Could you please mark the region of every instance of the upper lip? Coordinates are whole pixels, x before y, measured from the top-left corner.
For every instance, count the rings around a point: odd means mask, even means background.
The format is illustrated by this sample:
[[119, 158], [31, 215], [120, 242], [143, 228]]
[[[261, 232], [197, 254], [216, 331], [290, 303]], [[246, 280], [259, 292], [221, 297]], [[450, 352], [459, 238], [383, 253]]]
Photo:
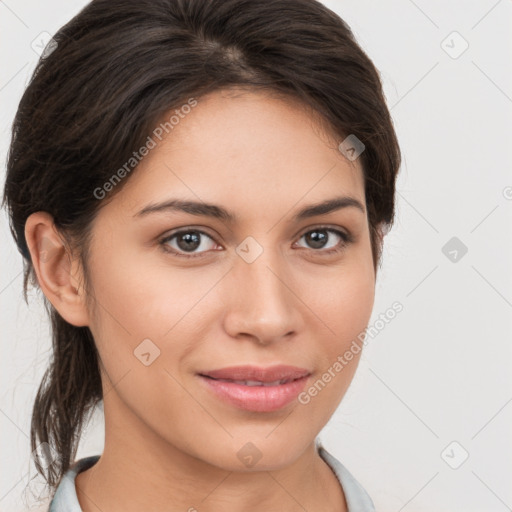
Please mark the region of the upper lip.
[[242, 366], [233, 366], [199, 373], [204, 376], [206, 376], [216, 379], [240, 380], [244, 381], [248, 380], [262, 382], [272, 382], [280, 380], [295, 380], [306, 376], [311, 373], [309, 370], [295, 366], [283, 365], [276, 365], [268, 367], [260, 367], [248, 365]]

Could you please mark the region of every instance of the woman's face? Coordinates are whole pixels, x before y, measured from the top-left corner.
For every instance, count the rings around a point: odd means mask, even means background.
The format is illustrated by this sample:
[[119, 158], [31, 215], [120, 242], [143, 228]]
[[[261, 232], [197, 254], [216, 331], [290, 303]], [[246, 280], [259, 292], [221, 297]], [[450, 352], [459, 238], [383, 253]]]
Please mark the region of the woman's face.
[[[102, 361], [107, 441], [135, 451], [154, 450], [185, 454], [228, 470], [243, 471], [251, 466], [248, 457], [257, 462], [257, 468], [275, 469], [293, 462], [314, 440], [343, 398], [357, 367], [360, 351], [352, 350], [352, 360], [343, 357], [367, 326], [373, 306], [375, 277], [366, 211], [362, 170], [358, 159], [351, 162], [340, 153], [337, 141], [329, 141], [309, 114], [296, 104], [251, 91], [231, 96], [226, 90], [201, 98], [161, 141], [153, 136], [156, 145], [150, 149], [121, 191], [103, 206], [93, 224], [93, 237], [88, 262], [90, 283], [95, 298], [88, 320]], [[201, 376], [216, 370], [245, 364], [263, 368], [283, 364], [305, 369], [309, 375], [299, 384], [268, 388], [228, 383], [212, 385], [212, 378]], [[355, 199], [364, 209], [351, 205], [312, 215], [298, 215], [304, 209], [344, 196]], [[199, 203], [196, 208], [160, 208], [140, 213], [149, 207], [176, 200]], [[233, 216], [230, 220], [217, 214], [222, 208]], [[231, 400], [213, 390], [223, 387]]]

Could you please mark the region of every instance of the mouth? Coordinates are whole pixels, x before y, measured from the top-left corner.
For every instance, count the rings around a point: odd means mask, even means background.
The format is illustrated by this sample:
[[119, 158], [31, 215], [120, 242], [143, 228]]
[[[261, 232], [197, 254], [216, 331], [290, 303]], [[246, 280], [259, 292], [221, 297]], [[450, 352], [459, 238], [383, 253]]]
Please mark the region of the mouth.
[[232, 381], [231, 382], [257, 383], [255, 385], [259, 385], [259, 383], [276, 385], [301, 378], [311, 373], [308, 369], [295, 366], [281, 364], [267, 367], [261, 367], [250, 365], [244, 365], [228, 367], [201, 372], [200, 375], [218, 380]]
[[221, 382], [225, 382], [237, 384], [251, 387], [258, 386], [269, 387], [282, 385], [291, 382], [301, 379], [303, 377], [295, 378], [287, 378], [270, 382], [259, 381], [255, 380], [244, 380], [222, 379], [217, 379], [212, 377], [208, 375], [198, 374], [202, 377], [214, 380]]
[[[197, 374], [204, 386], [218, 399], [225, 403], [240, 409], [256, 412], [271, 412], [280, 410], [294, 402], [298, 395], [304, 388], [311, 375], [308, 370], [282, 366], [264, 370], [253, 367], [238, 367]], [[231, 373], [231, 378], [227, 377], [227, 373]]]

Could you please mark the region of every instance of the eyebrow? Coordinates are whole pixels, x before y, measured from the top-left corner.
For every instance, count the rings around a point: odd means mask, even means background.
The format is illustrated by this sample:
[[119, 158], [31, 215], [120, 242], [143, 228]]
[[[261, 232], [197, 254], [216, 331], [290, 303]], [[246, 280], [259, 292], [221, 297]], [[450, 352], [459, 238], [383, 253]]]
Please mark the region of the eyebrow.
[[[237, 215], [218, 205], [208, 203], [177, 199], [171, 199], [158, 203], [151, 203], [135, 214], [134, 217], [144, 217], [149, 214], [156, 213], [181, 211], [193, 215], [210, 217], [218, 219], [232, 224], [236, 223], [238, 219]], [[345, 208], [353, 207], [359, 210], [364, 214], [366, 213], [365, 209], [362, 203], [354, 197], [346, 196], [339, 196], [319, 203], [308, 205], [297, 212], [292, 221], [296, 222], [319, 215], [324, 215]]]

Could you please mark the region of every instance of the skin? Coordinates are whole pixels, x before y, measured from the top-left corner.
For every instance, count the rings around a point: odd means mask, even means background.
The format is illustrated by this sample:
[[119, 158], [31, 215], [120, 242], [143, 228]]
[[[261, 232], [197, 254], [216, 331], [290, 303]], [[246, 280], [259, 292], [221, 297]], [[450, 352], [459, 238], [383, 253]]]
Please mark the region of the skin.
[[[346, 511], [344, 493], [332, 471], [316, 451], [314, 441], [343, 398], [357, 368], [361, 351], [306, 406], [295, 401], [279, 411], [262, 413], [246, 411], [223, 402], [206, 388], [195, 373], [239, 364], [272, 365], [283, 362], [312, 370], [306, 390], [337, 360], [368, 325], [374, 301], [375, 276], [366, 211], [349, 207], [294, 223], [292, 216], [302, 207], [341, 195], [352, 196], [365, 205], [363, 173], [358, 159], [350, 163], [337, 148], [342, 139], [330, 138], [313, 114], [296, 101], [258, 92], [226, 90], [200, 98], [198, 104], [140, 163], [120, 192], [105, 202], [93, 224], [93, 237], [88, 263], [93, 302], [82, 285], [85, 277], [77, 257], [68, 250], [47, 212], [36, 212], [28, 218], [25, 231], [41, 290], [66, 321], [77, 326], [89, 326], [99, 350], [104, 393], [105, 449], [97, 464], [77, 476], [77, 496], [83, 511], [124, 512], [145, 510], [174, 511]], [[148, 204], [178, 197], [221, 205], [239, 216], [237, 224], [182, 212], [160, 212], [137, 218], [133, 216]], [[178, 237], [165, 243], [169, 249], [203, 256], [188, 259], [167, 253], [158, 241], [178, 228], [202, 229], [201, 246], [188, 246]], [[350, 233], [355, 239], [337, 254], [325, 255], [325, 251], [344, 243], [334, 232], [321, 231], [328, 237], [322, 248], [305, 235], [324, 225]], [[147, 367], [133, 353], [147, 337], [160, 349], [160, 355]], [[235, 250], [250, 235], [264, 251], [249, 264]], [[236, 455], [248, 441], [255, 445], [262, 456], [255, 466], [246, 468]]]

